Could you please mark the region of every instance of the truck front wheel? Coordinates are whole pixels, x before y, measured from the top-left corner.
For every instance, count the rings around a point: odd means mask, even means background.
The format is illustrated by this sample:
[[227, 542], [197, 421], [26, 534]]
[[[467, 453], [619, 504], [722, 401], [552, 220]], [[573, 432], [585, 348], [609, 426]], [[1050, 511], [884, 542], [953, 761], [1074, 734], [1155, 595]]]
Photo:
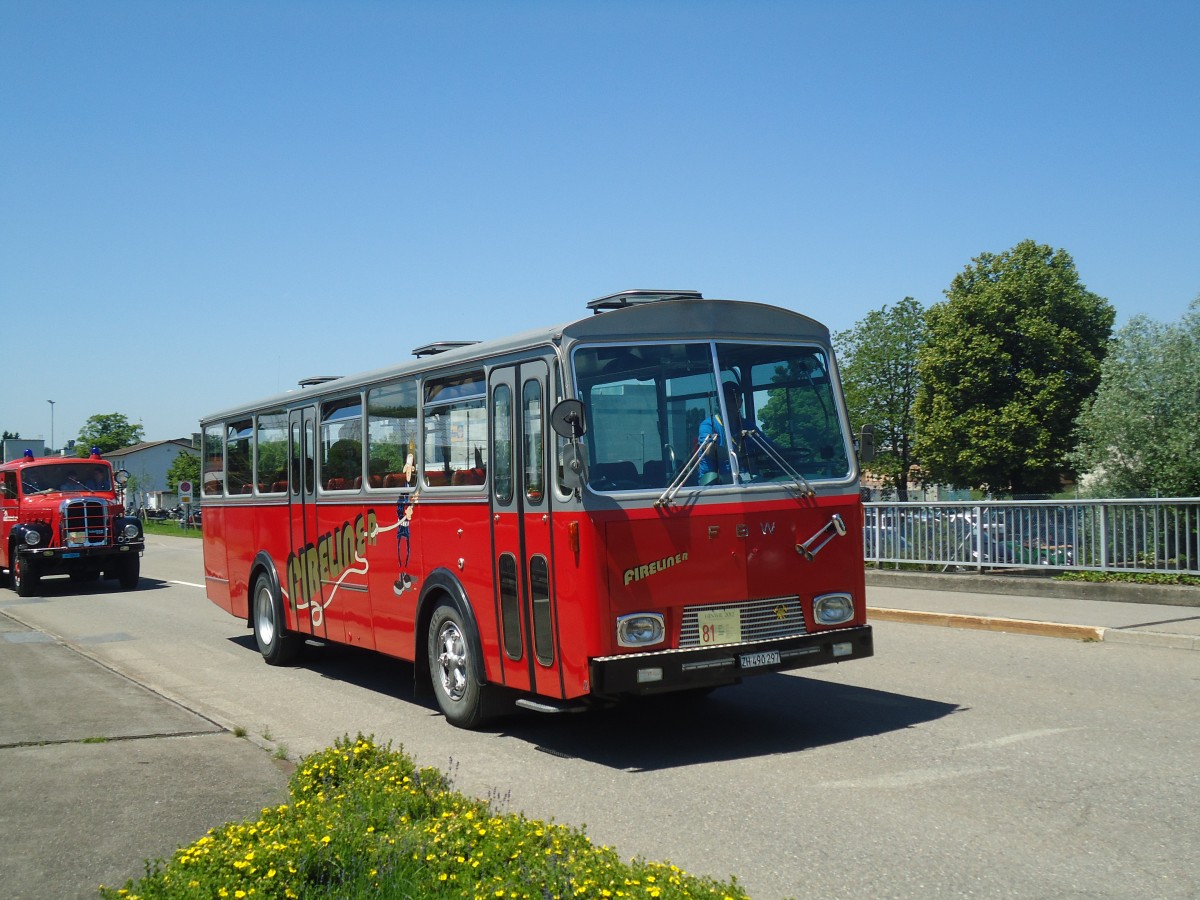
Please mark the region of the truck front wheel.
[[121, 588], [125, 590], [131, 590], [136, 588], [139, 582], [140, 574], [140, 558], [135, 555], [130, 557], [123, 558], [117, 569], [117, 577]]
[[11, 554], [11, 573], [12, 587], [19, 597], [30, 597], [36, 594], [40, 579], [34, 564], [23, 560], [15, 548]]

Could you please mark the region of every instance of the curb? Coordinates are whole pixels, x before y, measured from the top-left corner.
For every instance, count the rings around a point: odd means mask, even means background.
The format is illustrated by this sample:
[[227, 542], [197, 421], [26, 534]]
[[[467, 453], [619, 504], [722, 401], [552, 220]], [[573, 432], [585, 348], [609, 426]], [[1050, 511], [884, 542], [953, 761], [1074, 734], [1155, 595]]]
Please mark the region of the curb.
[[868, 619], [897, 622], [1015, 633], [1089, 641], [1103, 641], [1106, 629], [1101, 627], [1040, 622], [1034, 621], [982, 616], [952, 614], [868, 607]]
[[1127, 631], [1116, 628], [1055, 623], [993, 617], [868, 607], [868, 618], [874, 620], [1022, 634], [1094, 642], [1137, 644], [1171, 649], [1200, 650], [1200, 637], [1156, 632]]

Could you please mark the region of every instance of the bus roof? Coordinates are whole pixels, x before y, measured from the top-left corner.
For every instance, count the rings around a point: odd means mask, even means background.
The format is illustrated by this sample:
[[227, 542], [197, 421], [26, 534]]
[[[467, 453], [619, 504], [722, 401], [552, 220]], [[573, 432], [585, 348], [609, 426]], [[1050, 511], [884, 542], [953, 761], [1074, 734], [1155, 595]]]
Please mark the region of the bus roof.
[[[305, 403], [308, 396], [316, 397], [348, 391], [389, 378], [436, 372], [473, 361], [482, 361], [538, 347], [561, 347], [565, 352], [579, 342], [623, 342], [667, 339], [738, 340], [777, 341], [783, 339], [829, 343], [829, 331], [824, 325], [805, 315], [779, 307], [748, 301], [704, 299], [696, 291], [627, 291], [589, 302], [592, 314], [568, 323], [535, 329], [485, 342], [449, 341], [423, 346], [419, 358], [344, 377], [304, 380], [302, 387], [202, 416], [200, 423], [213, 422], [265, 408], [283, 408]], [[435, 345], [442, 350], [431, 355], [427, 351]], [[306, 388], [319, 386], [319, 392]]]

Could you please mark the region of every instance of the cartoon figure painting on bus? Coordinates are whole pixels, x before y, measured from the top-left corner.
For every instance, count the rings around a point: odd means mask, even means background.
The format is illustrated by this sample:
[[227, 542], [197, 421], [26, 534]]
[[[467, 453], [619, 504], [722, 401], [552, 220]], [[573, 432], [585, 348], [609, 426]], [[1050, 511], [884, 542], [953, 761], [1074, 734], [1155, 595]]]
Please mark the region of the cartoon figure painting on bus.
[[416, 581], [407, 571], [411, 555], [411, 523], [419, 495], [415, 493], [411, 495], [403, 494], [397, 499], [397, 554], [399, 566], [399, 575], [394, 584], [394, 593], [398, 596], [403, 594], [415, 585]]

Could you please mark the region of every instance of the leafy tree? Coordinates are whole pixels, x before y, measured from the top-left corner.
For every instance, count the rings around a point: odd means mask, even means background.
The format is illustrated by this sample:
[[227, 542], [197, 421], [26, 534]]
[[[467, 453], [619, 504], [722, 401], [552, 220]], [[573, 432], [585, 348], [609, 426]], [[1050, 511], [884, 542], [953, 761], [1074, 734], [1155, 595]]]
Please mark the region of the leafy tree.
[[915, 420], [913, 410], [919, 383], [917, 362], [920, 349], [926, 341], [927, 331], [922, 305], [910, 296], [897, 303], [871, 312], [851, 329], [834, 335], [840, 358], [840, 368], [851, 424], [856, 432], [864, 425], [875, 426], [877, 455], [870, 467], [902, 501], [908, 500], [909, 473], [914, 463]]
[[0, 440], [8, 440], [12, 439], [15, 440], [20, 438], [19, 433], [11, 433], [5, 429], [0, 437]]
[[1141, 316], [1133, 319], [1119, 331], [1103, 363], [1099, 388], [1092, 403], [1079, 416], [1079, 445], [1073, 459], [1081, 471], [1088, 473], [1087, 492], [1119, 497], [1175, 496], [1188, 497], [1200, 495], [1200, 370], [1195, 363], [1200, 357], [1200, 297], [1196, 298], [1179, 324], [1160, 324]]
[[181, 452], [176, 457], [169, 468], [166, 477], [168, 490], [173, 492], [177, 490], [178, 483], [185, 480], [190, 481], [195, 485], [200, 483], [200, 457], [187, 452]]
[[917, 434], [915, 452], [930, 480], [985, 489], [1000, 496], [1054, 492], [1071, 469], [1069, 460], [1076, 417], [1098, 385], [1101, 365], [1111, 332], [1115, 312], [1108, 301], [1083, 287], [1069, 253], [1027, 240], [998, 255], [983, 253], [954, 278], [943, 302], [928, 310], [929, 338], [919, 357], [920, 384], [916, 400]]
[[89, 456], [92, 447], [98, 447], [102, 454], [134, 445], [143, 440], [143, 427], [139, 424], [133, 424], [122, 413], [92, 415], [85, 423], [78, 436], [76, 447], [76, 455], [83, 457]]

